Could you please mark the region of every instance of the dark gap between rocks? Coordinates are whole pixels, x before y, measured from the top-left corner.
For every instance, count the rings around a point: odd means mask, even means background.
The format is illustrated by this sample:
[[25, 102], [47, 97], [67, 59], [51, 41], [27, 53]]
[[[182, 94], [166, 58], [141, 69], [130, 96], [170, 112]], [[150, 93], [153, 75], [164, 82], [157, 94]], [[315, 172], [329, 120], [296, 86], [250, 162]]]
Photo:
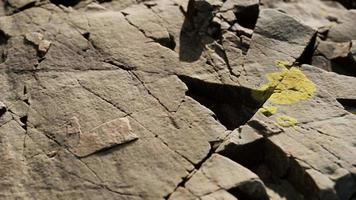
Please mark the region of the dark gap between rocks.
[[233, 13], [235, 14], [237, 23], [245, 28], [254, 29], [259, 15], [259, 5], [256, 4], [256, 5], [245, 7], [237, 7], [235, 12]]
[[28, 95], [28, 93], [26, 85], [24, 85], [23, 92], [24, 97], [25, 97], [23, 101], [28, 105], [30, 105], [29, 99], [27, 95]]
[[353, 59], [351, 55], [349, 55], [349, 56], [341, 58], [342, 57], [331, 60], [331, 70], [336, 73], [348, 76], [351, 76], [356, 77], [356, 61], [354, 60]]
[[9, 35], [8, 37], [7, 33], [6, 35], [4, 31], [0, 30], [0, 63], [1, 63], [5, 62], [6, 58], [5, 47], [7, 44], [10, 37]]
[[[293, 159], [289, 157], [278, 147], [266, 138], [262, 138], [246, 144], [240, 145], [232, 144], [223, 151], [219, 152], [221, 154], [231, 159], [254, 172], [264, 183], [267, 189], [270, 190], [287, 199], [296, 199], [296, 200], [317, 196], [314, 191], [315, 186], [311, 184], [302, 167], [297, 162], [293, 162]], [[243, 191], [235, 188], [228, 192], [241, 199], [249, 199], [244, 196]]]
[[5, 113], [7, 110], [5, 106], [1, 106], [1, 103], [0, 106], [0, 118], [4, 113], [5, 115]]
[[79, 0], [50, 0], [50, 2], [56, 5], [62, 5], [67, 7], [71, 6], [72, 7], [76, 5], [81, 1]]
[[208, 143], [210, 144], [210, 149], [208, 153], [205, 157], [206, 158], [204, 158], [198, 163], [194, 165], [195, 170], [196, 169], [200, 169], [200, 168], [205, 161], [209, 159], [215, 151], [213, 142]]
[[354, 0], [336, 0], [339, 2], [346, 8], [349, 9], [356, 9], [356, 1]]
[[[346, 199], [350, 196], [352, 196], [355, 190], [350, 190], [350, 188], [338, 187], [340, 185], [346, 186], [342, 181], [348, 181], [354, 178], [350, 174], [337, 180], [336, 179], [335, 192], [329, 188], [319, 188], [316, 184], [313, 178], [306, 173], [306, 168], [300, 165], [296, 158], [287, 154], [279, 147], [266, 137], [244, 144], [240, 144], [232, 143], [226, 146], [224, 150], [218, 153], [225, 156], [247, 168], [259, 176], [264, 183], [267, 189], [272, 191], [285, 199], [293, 199], [297, 200], [310, 199], [327, 199], [330, 197], [334, 198], [336, 195], [341, 199]], [[230, 193], [238, 197], [241, 196], [243, 191], [232, 189]], [[354, 185], [349, 186], [354, 188]]]
[[253, 90], [248, 88], [237, 86], [212, 83], [204, 81], [190, 77], [180, 75], [182, 76], [177, 76], [187, 85], [188, 89], [186, 95], [191, 97], [197, 101], [204, 106], [210, 109], [216, 115], [216, 119], [222, 124], [229, 130], [233, 130], [246, 123], [257, 111], [263, 104], [264, 102], [260, 102], [254, 99], [251, 94], [252, 94]]
[[86, 32], [81, 35], [87, 40], [91, 39], [90, 38], [90, 32]]
[[36, 1], [32, 1], [34, 2], [31, 2], [23, 6], [16, 9], [11, 13], [15, 14], [13, 13], [18, 13], [31, 8], [36, 6]]
[[28, 116], [24, 116], [20, 118], [20, 121], [23, 123], [22, 128], [25, 130], [27, 130], [27, 126]]
[[176, 45], [175, 39], [173, 35], [169, 34], [169, 38], [164, 38], [154, 39], [152, 38], [153, 40], [161, 45], [170, 49], [173, 50], [175, 49]]
[[242, 191], [239, 187], [234, 187], [236, 188], [233, 188], [226, 191], [228, 192], [238, 199], [238, 200], [242, 199], [240, 200], [259, 200], [257, 199], [253, 199], [251, 198]]
[[112, 0], [98, 0], [99, 4], [100, 3], [112, 2]]
[[310, 65], [312, 62], [313, 56], [316, 49], [316, 44], [317, 34], [318, 36], [317, 31], [310, 40], [308, 44], [299, 58], [297, 58], [295, 62], [297, 65], [308, 64]]
[[337, 100], [344, 108], [346, 110], [351, 113], [356, 115], [356, 99], [337, 99]]
[[204, 44], [202, 44], [203, 38], [204, 36], [208, 35], [209, 26], [213, 32], [214, 28], [210, 27], [213, 17], [213, 6], [209, 4], [209, 3], [205, 1], [201, 1], [189, 0], [187, 8], [187, 12], [184, 12], [184, 9], [181, 9], [185, 16], [183, 24], [180, 31], [179, 60], [187, 62], [193, 62], [199, 59], [204, 49]]

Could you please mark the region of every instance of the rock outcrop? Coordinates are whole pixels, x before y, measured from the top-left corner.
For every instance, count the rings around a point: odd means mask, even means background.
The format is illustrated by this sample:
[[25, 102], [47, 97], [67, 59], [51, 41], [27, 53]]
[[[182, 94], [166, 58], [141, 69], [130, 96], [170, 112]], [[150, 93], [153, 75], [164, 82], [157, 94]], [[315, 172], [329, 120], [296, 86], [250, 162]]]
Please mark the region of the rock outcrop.
[[67, 1], [59, 0], [7, 0], [0, 3], [0, 182], [0, 199], [69, 199], [186, 200], [287, 199], [356, 200], [356, 49], [356, 22], [355, 3], [351, 1], [298, 0], [294, 1], [258, 0], [84, 0]]

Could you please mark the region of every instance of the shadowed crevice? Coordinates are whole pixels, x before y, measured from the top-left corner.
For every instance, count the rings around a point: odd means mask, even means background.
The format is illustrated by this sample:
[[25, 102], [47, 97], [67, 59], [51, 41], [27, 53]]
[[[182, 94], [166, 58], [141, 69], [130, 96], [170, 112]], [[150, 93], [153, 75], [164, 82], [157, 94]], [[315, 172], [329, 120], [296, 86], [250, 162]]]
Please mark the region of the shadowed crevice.
[[186, 95], [191, 97], [197, 101], [204, 106], [208, 108], [215, 113], [217, 120], [222, 124], [229, 130], [233, 130], [246, 123], [257, 111], [263, 104], [268, 97], [262, 101], [255, 100], [252, 96], [253, 90], [245, 87], [222, 84], [212, 83], [186, 76], [179, 76], [180, 79], [187, 85], [188, 89]]
[[340, 99], [342, 98], [336, 100], [344, 107], [344, 109], [353, 114], [356, 114], [356, 99]]
[[67, 7], [72, 6], [72, 7], [76, 5], [81, 1], [79, 0], [50, 0], [50, 2], [56, 5], [62, 5]]

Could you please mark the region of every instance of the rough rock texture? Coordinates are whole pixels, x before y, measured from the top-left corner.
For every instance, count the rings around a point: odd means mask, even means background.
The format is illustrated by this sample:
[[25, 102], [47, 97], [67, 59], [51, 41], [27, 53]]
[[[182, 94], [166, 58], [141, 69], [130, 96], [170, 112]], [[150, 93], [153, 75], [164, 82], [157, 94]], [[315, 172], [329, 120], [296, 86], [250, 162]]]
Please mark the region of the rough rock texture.
[[185, 200], [287, 199], [356, 200], [356, 49], [356, 22], [354, 1], [297, 0], [293, 1], [258, 0], [97, 0], [9, 0], [0, 2], [0, 199], [70, 199]]

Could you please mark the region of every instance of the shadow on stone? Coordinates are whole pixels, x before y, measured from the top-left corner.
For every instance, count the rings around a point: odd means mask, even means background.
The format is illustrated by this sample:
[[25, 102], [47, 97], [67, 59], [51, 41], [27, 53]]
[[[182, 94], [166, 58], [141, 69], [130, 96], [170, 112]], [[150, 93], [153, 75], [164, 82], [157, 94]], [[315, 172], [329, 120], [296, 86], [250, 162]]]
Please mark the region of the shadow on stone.
[[337, 195], [339, 198], [341, 200], [345, 199], [346, 200], [356, 200], [356, 174], [350, 174], [350, 173], [338, 178], [335, 182], [335, 188]]
[[337, 99], [337, 100], [344, 108], [344, 109], [353, 114], [356, 114], [356, 99]]
[[227, 129], [232, 130], [246, 123], [257, 111], [262, 105], [264, 101], [260, 102], [253, 98], [252, 95], [253, 90], [248, 88], [243, 87], [224, 84], [211, 83], [190, 77], [186, 76], [179, 76], [180, 79], [187, 85], [188, 89], [186, 95], [191, 97], [197, 101], [204, 106], [208, 108], [215, 113], [217, 120], [227, 128]]
[[187, 11], [185, 14], [185, 19], [183, 24], [181, 28], [180, 36], [180, 40], [179, 59], [186, 62], [193, 62], [199, 59], [201, 55], [204, 48], [203, 36], [207, 31], [209, 25], [213, 16], [213, 8], [208, 2], [199, 0], [200, 1], [190, 0], [188, 4]]
[[51, 3], [58, 5], [62, 5], [67, 7], [72, 6], [78, 5], [77, 4], [81, 1], [79, 0], [50, 0]]
[[339, 74], [356, 77], [356, 61], [354, 60], [353, 59], [351, 55], [346, 56], [348, 57], [338, 58], [331, 60], [331, 70]]

